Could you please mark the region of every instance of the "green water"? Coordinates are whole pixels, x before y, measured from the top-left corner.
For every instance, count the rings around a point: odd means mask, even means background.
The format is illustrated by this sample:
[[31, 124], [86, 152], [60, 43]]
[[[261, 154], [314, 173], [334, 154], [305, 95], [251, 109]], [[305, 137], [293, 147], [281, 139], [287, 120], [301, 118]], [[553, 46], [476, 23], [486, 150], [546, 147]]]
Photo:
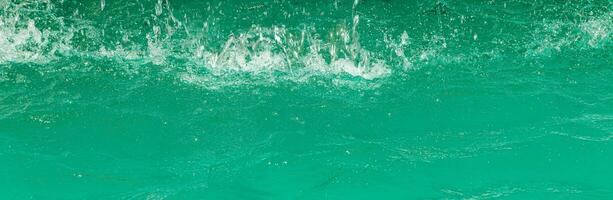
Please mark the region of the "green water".
[[205, 1], [172, 0], [86, 1], [64, 0], [0, 0], [0, 199], [613, 199], [613, 2], [609, 0], [541, 1], [525, 0], [491, 1], [463, 0], [427, 1], [384, 0], [265, 0]]

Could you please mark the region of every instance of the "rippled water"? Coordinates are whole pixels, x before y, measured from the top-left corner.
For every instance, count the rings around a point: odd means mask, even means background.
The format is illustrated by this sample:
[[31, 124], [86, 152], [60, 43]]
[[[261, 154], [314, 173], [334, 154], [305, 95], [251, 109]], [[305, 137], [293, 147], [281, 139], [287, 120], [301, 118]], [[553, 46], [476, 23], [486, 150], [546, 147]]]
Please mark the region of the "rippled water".
[[544, 1], [519, 0], [497, 1], [446, 0], [442, 1], [359, 0], [300, 1], [296, 0], [185, 1], [172, 0], [88, 1], [58, 0], [0, 0], [0, 187], [0, 199], [608, 199], [613, 198], [613, 44], [613, 4], [610, 0]]

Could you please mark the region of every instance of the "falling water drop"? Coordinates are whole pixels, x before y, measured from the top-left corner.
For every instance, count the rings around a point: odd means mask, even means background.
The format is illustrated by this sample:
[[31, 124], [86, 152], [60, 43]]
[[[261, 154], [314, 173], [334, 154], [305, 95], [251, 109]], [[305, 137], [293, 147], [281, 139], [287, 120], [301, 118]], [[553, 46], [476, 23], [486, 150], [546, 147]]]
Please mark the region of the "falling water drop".
[[155, 13], [158, 17], [159, 16], [162, 14], [162, 2], [163, 4], [162, 0], [158, 0], [155, 6]]
[[404, 31], [401, 36], [401, 45], [403, 45], [403, 46], [408, 44], [409, 40], [409, 36], [407, 32], [408, 31]]
[[105, 6], [105, 0], [100, 0], [101, 11], [102, 10], [104, 10]]

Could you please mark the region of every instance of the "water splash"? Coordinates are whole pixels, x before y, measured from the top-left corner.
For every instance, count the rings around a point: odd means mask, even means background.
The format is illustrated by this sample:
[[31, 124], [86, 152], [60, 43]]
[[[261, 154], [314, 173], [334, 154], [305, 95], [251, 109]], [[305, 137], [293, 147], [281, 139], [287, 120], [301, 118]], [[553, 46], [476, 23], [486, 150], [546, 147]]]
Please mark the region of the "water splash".
[[592, 47], [598, 47], [604, 43], [610, 42], [611, 32], [613, 32], [613, 11], [609, 12], [609, 13], [602, 16], [596, 17], [589, 20], [580, 24], [581, 30], [589, 36], [588, 44]]
[[551, 51], [559, 52], [568, 49], [586, 49], [601, 48], [611, 43], [610, 35], [613, 30], [613, 12], [609, 12], [604, 14], [590, 17], [578, 23], [559, 20], [550, 21], [544, 20], [541, 28], [535, 30], [532, 34], [533, 41], [527, 44], [526, 48], [529, 49], [528, 55], [535, 56], [546, 54], [551, 54]]
[[[389, 27], [375, 34], [371, 17], [360, 10], [368, 8], [361, 1], [355, 0], [348, 4], [349, 11], [331, 26], [321, 26], [314, 24], [298, 23], [294, 25], [284, 24], [251, 24], [251, 28], [220, 31], [220, 21], [233, 18], [224, 15], [219, 5], [209, 5], [205, 13], [197, 15], [176, 14], [169, 0], [156, 0], [148, 4], [125, 5], [139, 8], [141, 17], [133, 24], [102, 20], [85, 15], [87, 7], [68, 12], [69, 2], [20, 3], [13, 1], [5, 1], [0, 4], [4, 11], [0, 13], [0, 63], [21, 62], [43, 62], [75, 56], [114, 60], [119, 68], [130, 63], [139, 63], [144, 67], [150, 64], [164, 66], [166, 71], [172, 71], [181, 80], [199, 80], [225, 78], [246, 75], [258, 77], [269, 84], [279, 80], [299, 82], [315, 78], [366, 81], [376, 81], [394, 75], [399, 75], [424, 66], [475, 61], [479, 62], [495, 56], [516, 51], [524, 51], [528, 55], [537, 56], [566, 49], [602, 48], [610, 44], [611, 21], [612, 15], [610, 11], [572, 22], [560, 20], [544, 20], [534, 26], [542, 25], [530, 37], [522, 41], [515, 38], [488, 38], [487, 34], [475, 32], [469, 27], [442, 24], [447, 17], [450, 24], [459, 19], [463, 24], [466, 17], [462, 14], [456, 18], [452, 7], [445, 16], [431, 15], [418, 16], [439, 24], [421, 24], [425, 26], [431, 26], [432, 30], [419, 32], [410, 27]], [[493, 42], [512, 43], [521, 41], [517, 48], [509, 51], [495, 46], [491, 49], [461, 47], [468, 40], [481, 43]], [[108, 10], [106, 2], [101, 0], [98, 5], [101, 11], [106, 11], [102, 18], [113, 16], [114, 10]], [[285, 13], [283, 17], [288, 18], [292, 15], [302, 15], [308, 17], [313, 14], [298, 9], [295, 13]], [[338, 10], [342, 3], [337, 0], [332, 6]], [[267, 8], [266, 4], [259, 4], [255, 10]], [[29, 12], [37, 9], [41, 12]]]

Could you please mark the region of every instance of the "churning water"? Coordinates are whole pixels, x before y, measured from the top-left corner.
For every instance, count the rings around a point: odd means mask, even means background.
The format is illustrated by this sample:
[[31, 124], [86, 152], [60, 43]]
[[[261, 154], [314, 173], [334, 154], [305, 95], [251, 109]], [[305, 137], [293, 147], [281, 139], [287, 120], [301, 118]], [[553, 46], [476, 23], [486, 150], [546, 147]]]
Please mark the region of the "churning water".
[[199, 1], [177, 0], [0, 0], [0, 199], [613, 199], [613, 4], [611, 0], [542, 1], [527, 0], [454, 0], [422, 1], [394, 0], [213, 0]]

